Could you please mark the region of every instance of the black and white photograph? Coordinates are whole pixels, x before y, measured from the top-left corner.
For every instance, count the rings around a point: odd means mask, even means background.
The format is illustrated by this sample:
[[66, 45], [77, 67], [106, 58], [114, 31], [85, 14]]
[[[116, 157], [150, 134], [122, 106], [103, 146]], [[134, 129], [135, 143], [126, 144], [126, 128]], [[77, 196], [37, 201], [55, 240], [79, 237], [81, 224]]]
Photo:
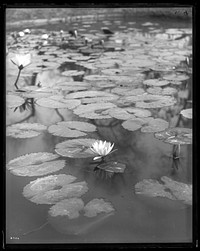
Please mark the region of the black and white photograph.
[[193, 245], [195, 233], [194, 229], [193, 176], [193, 54], [194, 47], [193, 20], [193, 6], [168, 5], [164, 6], [101, 6], [89, 5], [77, 7], [63, 6], [24, 6], [5, 6], [5, 151], [5, 228], [3, 232], [4, 246], [46, 244], [50, 247], [57, 244], [67, 245], [114, 244], [168, 245]]

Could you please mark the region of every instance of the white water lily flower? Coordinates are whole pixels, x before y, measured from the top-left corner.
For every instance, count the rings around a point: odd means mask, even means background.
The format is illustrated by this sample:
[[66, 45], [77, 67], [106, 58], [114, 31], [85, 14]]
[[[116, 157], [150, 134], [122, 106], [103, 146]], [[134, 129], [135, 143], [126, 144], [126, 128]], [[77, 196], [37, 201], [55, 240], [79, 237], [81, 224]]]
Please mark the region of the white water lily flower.
[[104, 142], [100, 140], [96, 140], [98, 141], [95, 141], [90, 149], [95, 153], [99, 155], [99, 156], [93, 158], [93, 160], [95, 160], [103, 157], [104, 156], [105, 156], [115, 151], [116, 150], [112, 151], [111, 150], [113, 149], [114, 145], [114, 143], [112, 144], [109, 142], [104, 141]]
[[12, 63], [18, 66], [19, 69], [22, 69], [30, 64], [31, 64], [31, 54], [29, 53], [27, 54], [16, 54], [14, 58], [11, 59]]

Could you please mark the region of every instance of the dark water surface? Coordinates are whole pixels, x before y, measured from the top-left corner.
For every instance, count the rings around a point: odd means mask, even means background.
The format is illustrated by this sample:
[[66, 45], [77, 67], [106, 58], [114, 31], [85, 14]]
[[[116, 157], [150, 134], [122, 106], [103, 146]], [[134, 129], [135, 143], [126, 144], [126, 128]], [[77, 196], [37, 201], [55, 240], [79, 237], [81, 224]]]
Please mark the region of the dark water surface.
[[[113, 119], [112, 121], [87, 119], [87, 121], [97, 126], [97, 132], [88, 133], [87, 138], [97, 138], [115, 143], [117, 151], [107, 157], [107, 159], [120, 162], [126, 164], [125, 173], [116, 173], [110, 178], [102, 171], [95, 172], [90, 164], [92, 158], [66, 158], [66, 167], [54, 174], [69, 174], [77, 177], [77, 181], [86, 181], [90, 190], [81, 197], [85, 203], [94, 198], [103, 198], [112, 203], [115, 210], [113, 215], [85, 229], [79, 235], [71, 235], [67, 233], [65, 222], [61, 220], [57, 222], [48, 219], [48, 211], [51, 205], [38, 205], [26, 199], [22, 194], [23, 188], [37, 177], [16, 176], [6, 169], [6, 235], [7, 243], [123, 243], [192, 242], [192, 206], [183, 203], [182, 201], [159, 197], [150, 197], [143, 195], [137, 195], [134, 190], [135, 184], [144, 179], [158, 179], [163, 176], [167, 176], [174, 180], [188, 184], [192, 184], [192, 145], [181, 145], [181, 157], [178, 165], [168, 155], [172, 154], [173, 146], [155, 138], [153, 133], [144, 133], [139, 130], [129, 131], [122, 127], [122, 120]], [[187, 21], [176, 21], [157, 19], [148, 20], [142, 19], [127, 19], [110, 20], [91, 22], [77, 22], [67, 25], [62, 24], [41, 27], [47, 31], [66, 31], [75, 27], [83, 33], [100, 32], [101, 27], [105, 26], [116, 32], [124, 32], [128, 34], [136, 27], [138, 36], [148, 37], [149, 31], [160, 28], [160, 34], [164, 34], [165, 29], [186, 29], [192, 31], [191, 23]], [[6, 162], [25, 154], [36, 152], [53, 152], [56, 144], [69, 138], [54, 136], [46, 131], [37, 137], [23, 139], [7, 137], [6, 142]], [[191, 128], [192, 124], [190, 119], [179, 118], [179, 112], [187, 100], [191, 100], [192, 83], [191, 78], [182, 85], [175, 85], [178, 91], [190, 89], [190, 95], [185, 98], [179, 98], [179, 105], [161, 108], [151, 109], [153, 116], [163, 118], [170, 122], [170, 126], [175, 126]], [[61, 117], [54, 109], [46, 108], [35, 105], [35, 114], [23, 122], [37, 122], [48, 126], [57, 122], [63, 117], [67, 121], [81, 119], [70, 110], [60, 109]], [[7, 114], [8, 125], [18, 122], [29, 114], [27, 110], [20, 113], [19, 110]], [[68, 64], [68, 70], [76, 69], [80, 70], [85, 69], [72, 64]], [[15, 79], [9, 71], [10, 80], [7, 86]], [[142, 26], [146, 22], [152, 22], [150, 26]], [[147, 70], [146, 78], [153, 78]], [[191, 108], [190, 103], [183, 108]], [[48, 223], [40, 228], [44, 223]]]

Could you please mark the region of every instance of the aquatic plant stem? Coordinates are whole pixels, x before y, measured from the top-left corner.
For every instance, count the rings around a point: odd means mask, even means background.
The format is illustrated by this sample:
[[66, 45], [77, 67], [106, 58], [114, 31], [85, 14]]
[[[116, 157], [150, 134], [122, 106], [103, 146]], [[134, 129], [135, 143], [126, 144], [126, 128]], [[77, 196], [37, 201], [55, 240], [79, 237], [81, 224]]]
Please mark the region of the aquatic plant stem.
[[46, 225], [50, 223], [48, 221], [46, 222], [39, 227], [27, 232], [22, 234], [23, 236], [27, 235], [31, 233], [39, 230], [46, 226]]
[[14, 84], [14, 86], [17, 88], [15, 89], [19, 89], [17, 85], [17, 83], [19, 79], [20, 74], [22, 69], [19, 67], [19, 70], [17, 78]]

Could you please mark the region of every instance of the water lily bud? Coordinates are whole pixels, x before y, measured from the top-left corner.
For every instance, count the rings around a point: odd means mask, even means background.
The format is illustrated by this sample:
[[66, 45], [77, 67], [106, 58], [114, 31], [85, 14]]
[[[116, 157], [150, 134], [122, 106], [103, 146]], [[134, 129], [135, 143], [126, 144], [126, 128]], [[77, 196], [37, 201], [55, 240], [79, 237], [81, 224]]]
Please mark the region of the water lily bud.
[[29, 53], [27, 54], [16, 54], [15, 57], [14, 56], [11, 60], [13, 64], [17, 65], [19, 69], [22, 69], [30, 64], [31, 64], [31, 54]]
[[25, 35], [23, 31], [19, 31], [21, 32], [18, 32], [18, 36], [21, 37], [23, 37]]
[[26, 34], [30, 34], [31, 33], [30, 29], [26, 29], [22, 31]]
[[46, 40], [47, 38], [48, 40], [49, 35], [47, 34], [43, 34], [41, 37], [41, 38]]

